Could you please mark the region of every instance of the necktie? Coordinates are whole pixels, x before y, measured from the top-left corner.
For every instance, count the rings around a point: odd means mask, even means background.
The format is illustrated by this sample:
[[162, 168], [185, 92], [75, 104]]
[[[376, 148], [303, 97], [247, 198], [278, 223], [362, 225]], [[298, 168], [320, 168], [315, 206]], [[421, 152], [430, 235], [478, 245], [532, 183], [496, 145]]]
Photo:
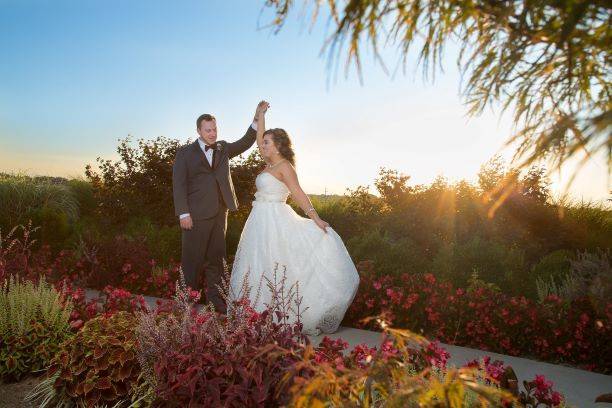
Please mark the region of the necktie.
[[209, 149], [215, 149], [216, 145], [217, 144], [212, 144], [214, 145], [205, 145], [205, 149], [206, 153]]

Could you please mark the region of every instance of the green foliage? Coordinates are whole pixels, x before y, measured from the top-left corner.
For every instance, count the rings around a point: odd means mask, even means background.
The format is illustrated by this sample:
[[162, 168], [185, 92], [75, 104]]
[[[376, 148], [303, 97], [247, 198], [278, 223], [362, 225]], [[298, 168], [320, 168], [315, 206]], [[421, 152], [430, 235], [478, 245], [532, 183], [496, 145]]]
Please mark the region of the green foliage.
[[[367, 185], [348, 190], [344, 196], [311, 196], [313, 204], [321, 216], [343, 237], [354, 261], [373, 260], [378, 274], [424, 273], [431, 272], [463, 287], [475, 270], [484, 281], [496, 284], [506, 293], [537, 298], [536, 277], [548, 282], [553, 274], [562, 278], [566, 267], [561, 259], [556, 263], [553, 254], [557, 251], [589, 251], [612, 247], [612, 212], [607, 206], [552, 199], [544, 168], [534, 167], [521, 171], [508, 167], [498, 155], [480, 168], [477, 186], [462, 180], [451, 184], [442, 175], [428, 185], [410, 184], [410, 176], [382, 167], [374, 183], [376, 196]], [[105, 166], [99, 175], [90, 171], [90, 181], [4, 176], [0, 180], [0, 194], [3, 186], [42, 184], [68, 196], [31, 205], [30, 214], [44, 226], [39, 242], [52, 244], [55, 248], [75, 246], [79, 255], [84, 243], [98, 250], [113, 248], [117, 234], [126, 237], [126, 242], [141, 243], [148, 255], [162, 265], [179, 259], [181, 233], [172, 209], [171, 180], [172, 150], [179, 142], [162, 139], [130, 147], [125, 139], [119, 148], [122, 160]], [[243, 226], [250, 211], [255, 189], [255, 178], [264, 166], [262, 158], [254, 150], [247, 158], [240, 157], [232, 161], [232, 173], [240, 205], [238, 211], [229, 213], [226, 241], [230, 263], [238, 243]], [[56, 211], [59, 202], [72, 202], [76, 211]], [[109, 267], [107, 279], [111, 279], [117, 273]], [[15, 210], [0, 213], [7, 219]]]
[[[552, 258], [541, 260], [544, 255], [560, 251], [586, 250], [592, 252], [600, 248], [610, 248], [612, 232], [611, 211], [603, 206], [588, 205], [564, 207], [562, 203], [553, 203], [549, 195], [546, 179], [541, 177], [542, 169], [534, 168], [522, 173], [509, 168], [497, 157], [481, 168], [478, 188], [464, 181], [450, 184], [441, 176], [429, 185], [407, 185], [407, 177], [382, 168], [375, 184], [381, 196], [392, 197], [389, 204], [385, 199], [370, 195], [363, 186], [349, 196], [336, 201], [334, 211], [330, 211], [330, 223], [346, 240], [348, 249], [355, 261], [374, 260], [378, 275], [429, 272], [464, 288], [474, 270], [486, 282], [494, 283], [506, 293], [537, 299], [536, 277], [550, 272], [558, 266]], [[499, 186], [507, 185], [507, 180], [512, 180], [512, 189], [492, 215], [489, 205], [501, 192]]]
[[539, 262], [532, 267], [532, 273], [533, 279], [548, 280], [558, 281], [570, 271], [570, 262], [574, 255], [572, 251], [564, 250], [558, 250], [550, 253], [541, 258]]
[[150, 252], [153, 259], [162, 264], [167, 264], [172, 260], [180, 260], [181, 252], [181, 230], [175, 226], [158, 226], [151, 220], [147, 218], [132, 218], [125, 227], [125, 231], [126, 235], [134, 238], [142, 238]]
[[[354, 237], [369, 231], [376, 226], [378, 219], [374, 215], [378, 215], [381, 211], [383, 207], [382, 201], [377, 197], [369, 193], [369, 188], [366, 186], [358, 186], [353, 190], [347, 189], [344, 199], [334, 206], [328, 206], [327, 214], [334, 215], [328, 220], [335, 229], [345, 237]], [[341, 206], [341, 210], [337, 207]]]
[[12, 276], [2, 283], [0, 294], [0, 378], [10, 381], [20, 379], [32, 372], [46, 368], [62, 341], [70, 335], [69, 317], [72, 310], [72, 304], [66, 300], [50, 285], [42, 278], [37, 284], [30, 281], [23, 282]]
[[91, 165], [86, 166], [86, 177], [93, 187], [95, 197], [98, 204], [97, 210], [98, 216], [102, 218], [106, 217], [109, 224], [123, 223], [132, 217], [148, 217], [155, 220], [161, 225], [176, 225], [172, 200], [172, 167], [179, 141], [163, 137], [159, 137], [152, 141], [139, 140], [137, 147], [131, 146], [129, 137], [121, 140], [117, 149], [120, 159], [114, 162], [110, 160], [97, 159], [99, 172], [95, 171]]
[[356, 262], [368, 260], [373, 261], [376, 266], [377, 272], [383, 275], [391, 275], [405, 272], [412, 273], [422, 273], [428, 268], [429, 264], [413, 241], [407, 237], [403, 237], [396, 240], [391, 238], [388, 233], [384, 233], [379, 229], [375, 229], [357, 237], [347, 240], [346, 245], [354, 261]]
[[588, 298], [597, 311], [604, 312], [607, 303], [612, 297], [612, 269], [610, 260], [611, 256], [610, 249], [593, 253], [583, 252], [574, 257], [565, 260], [570, 264], [567, 273], [563, 275], [538, 277], [536, 283], [538, 296], [541, 301], [552, 294], [567, 302], [583, 297]]
[[92, 215], [96, 207], [97, 203], [94, 196], [93, 191], [93, 187], [91, 183], [85, 180], [79, 179], [71, 179], [67, 181], [67, 184], [75, 198], [78, 203], [79, 213], [80, 217]]
[[73, 225], [79, 217], [79, 203], [72, 189], [66, 184], [64, 179], [38, 177], [34, 178], [28, 176], [0, 174], [0, 219], [0, 229], [5, 231], [16, 225], [25, 224], [30, 220], [36, 225], [40, 227], [39, 234], [42, 241], [62, 245], [71, 233]]
[[[518, 130], [508, 141], [509, 145], [518, 142], [516, 158], [520, 158], [520, 167], [525, 167], [546, 156], [553, 158], [559, 168], [566, 159], [584, 151], [601, 152], [607, 155], [608, 165], [612, 166], [611, 134], [612, 114], [609, 57], [612, 32], [609, 28], [612, 11], [608, 3], [603, 1], [547, 0], [532, 2], [513, 0], [500, 2], [481, 0], [432, 0], [425, 2], [414, 0], [353, 0], [346, 2], [326, 1], [305, 2], [314, 5], [313, 22], [326, 4], [334, 26], [326, 45], [331, 48], [330, 56], [347, 46], [347, 67], [354, 61], [360, 72], [361, 49], [367, 42], [372, 46], [376, 59], [382, 63], [379, 52], [380, 46], [398, 46], [405, 65], [415, 45], [420, 47], [417, 61], [422, 65], [424, 74], [434, 75], [442, 66], [444, 51], [449, 44], [458, 45], [460, 52], [457, 62], [460, 72], [465, 79], [462, 92], [470, 114], [480, 114], [488, 104], [500, 103], [502, 110], [512, 109]], [[295, 0], [267, 0], [265, 4], [277, 10], [273, 25], [279, 30], [295, 4]]]
[[458, 287], [465, 287], [472, 273], [476, 271], [482, 278], [503, 288], [512, 293], [525, 293], [529, 288], [531, 282], [523, 280], [525, 268], [523, 255], [517, 248], [507, 247], [495, 241], [485, 240], [478, 236], [474, 237], [466, 242], [450, 244], [441, 248], [434, 258], [432, 265], [432, 272], [436, 275]]
[[383, 168], [380, 170], [378, 179], [374, 183], [384, 203], [388, 205], [391, 209], [400, 207], [402, 202], [408, 195], [406, 194], [414, 190], [406, 184], [411, 177], [398, 173], [397, 171]]
[[[137, 146], [133, 146], [128, 138], [121, 140], [117, 149], [120, 159], [116, 161], [98, 159], [98, 172], [90, 164], [86, 168], [86, 176], [92, 187], [95, 201], [95, 223], [101, 225], [103, 231], [121, 232], [124, 225], [129, 222], [128, 232], [131, 236], [145, 237], [150, 246], [151, 252], [164, 262], [172, 258], [177, 259], [180, 254], [180, 231], [177, 218], [174, 214], [172, 191], [172, 167], [179, 141], [162, 137], [151, 141], [139, 140]], [[230, 213], [228, 221], [227, 243], [230, 254], [235, 251], [242, 227], [250, 210], [255, 191], [255, 178], [266, 164], [258, 153], [254, 150], [247, 158], [239, 157], [231, 161], [232, 177], [239, 204], [239, 211]], [[95, 227], [90, 225], [86, 230]]]
[[92, 406], [100, 404], [110, 405], [124, 402], [129, 405], [129, 394], [131, 387], [136, 385], [140, 372], [140, 366], [136, 358], [137, 341], [134, 332], [137, 322], [133, 315], [125, 312], [120, 312], [108, 317], [103, 315], [88, 321], [76, 335], [63, 344], [61, 349], [53, 360], [49, 375], [56, 376], [52, 389], [48, 389], [47, 394], [40, 397], [56, 401], [70, 400], [78, 406]]
[[569, 222], [571, 222], [572, 231], [580, 240], [584, 241], [585, 248], [612, 248], [612, 212], [609, 207], [599, 204], [588, 202], [573, 202], [569, 200], [561, 200], [557, 203], [557, 207], [561, 209], [562, 216]]

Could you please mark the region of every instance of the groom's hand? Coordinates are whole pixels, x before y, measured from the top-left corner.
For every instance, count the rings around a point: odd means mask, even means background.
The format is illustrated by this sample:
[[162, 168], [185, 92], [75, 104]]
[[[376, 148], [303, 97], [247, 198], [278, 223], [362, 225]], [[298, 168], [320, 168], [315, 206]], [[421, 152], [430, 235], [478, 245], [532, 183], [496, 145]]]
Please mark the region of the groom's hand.
[[191, 230], [193, 226], [193, 222], [191, 217], [189, 216], [180, 219], [180, 225], [182, 229], [187, 230]]

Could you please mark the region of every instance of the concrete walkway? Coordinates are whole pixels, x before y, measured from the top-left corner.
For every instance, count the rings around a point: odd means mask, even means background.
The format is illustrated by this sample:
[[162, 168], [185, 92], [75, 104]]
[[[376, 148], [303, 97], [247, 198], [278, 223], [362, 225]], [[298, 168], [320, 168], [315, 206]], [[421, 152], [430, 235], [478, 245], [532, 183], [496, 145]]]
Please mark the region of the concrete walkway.
[[[500, 360], [513, 368], [518, 378], [521, 389], [523, 380], [533, 380], [536, 374], [543, 375], [554, 384], [554, 389], [562, 393], [565, 397], [568, 404], [575, 407], [612, 407], [612, 404], [595, 403], [595, 398], [601, 394], [612, 393], [612, 376], [600, 374], [569, 367], [517, 357], [509, 356], [486, 351], [451, 345], [441, 344], [450, 354], [449, 365], [461, 366], [468, 362], [488, 355], [493, 360]], [[356, 345], [364, 343], [371, 347], [379, 346], [381, 339], [381, 333], [353, 328], [341, 327], [337, 332], [327, 336], [333, 339], [340, 338], [348, 342], [351, 348]], [[149, 307], [155, 308], [157, 298], [144, 296]], [[324, 335], [309, 337], [315, 346], [323, 339]], [[98, 292], [94, 290], [86, 290], [88, 299], [98, 296]]]

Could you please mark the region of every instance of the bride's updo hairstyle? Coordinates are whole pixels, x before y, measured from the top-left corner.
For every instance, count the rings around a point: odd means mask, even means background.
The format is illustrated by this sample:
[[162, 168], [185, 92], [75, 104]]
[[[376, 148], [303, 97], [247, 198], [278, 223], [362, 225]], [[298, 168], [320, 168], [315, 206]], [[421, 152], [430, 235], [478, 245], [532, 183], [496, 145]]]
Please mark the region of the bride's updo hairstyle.
[[295, 166], [295, 154], [292, 147], [292, 143], [287, 133], [284, 129], [278, 128], [273, 128], [265, 131], [263, 135], [272, 135], [272, 139], [275, 145], [281, 156]]

